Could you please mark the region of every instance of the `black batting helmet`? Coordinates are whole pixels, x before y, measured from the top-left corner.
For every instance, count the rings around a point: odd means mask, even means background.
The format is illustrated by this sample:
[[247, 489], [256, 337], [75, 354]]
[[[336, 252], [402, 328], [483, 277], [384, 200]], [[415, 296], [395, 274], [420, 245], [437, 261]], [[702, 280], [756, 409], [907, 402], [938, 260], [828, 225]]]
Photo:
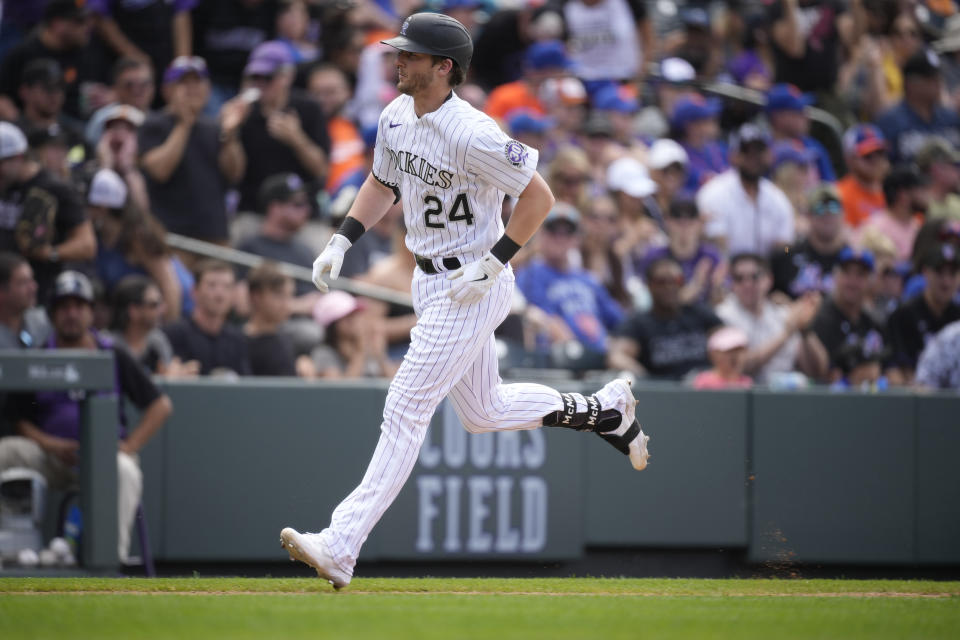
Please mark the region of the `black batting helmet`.
[[435, 13], [419, 13], [411, 16], [404, 21], [398, 36], [381, 42], [403, 51], [446, 57], [456, 62], [465, 73], [469, 65], [473, 51], [472, 39], [466, 28], [457, 20], [447, 15]]

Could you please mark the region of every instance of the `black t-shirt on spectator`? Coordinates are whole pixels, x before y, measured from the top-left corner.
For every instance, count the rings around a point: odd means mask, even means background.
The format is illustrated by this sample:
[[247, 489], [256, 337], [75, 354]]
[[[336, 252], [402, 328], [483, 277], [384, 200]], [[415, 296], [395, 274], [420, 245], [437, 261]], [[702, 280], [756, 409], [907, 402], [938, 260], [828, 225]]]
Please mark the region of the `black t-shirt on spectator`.
[[[261, 211], [258, 196], [263, 181], [277, 173], [295, 173], [307, 184], [317, 183], [316, 177], [305, 169], [293, 148], [270, 135], [267, 129], [267, 123], [257, 103], [252, 108], [241, 129], [241, 139], [247, 158], [246, 172], [239, 186], [240, 194], [239, 211]], [[310, 99], [294, 91], [291, 95], [286, 111], [294, 110], [300, 119], [301, 127], [308, 137], [329, 156], [330, 142], [326, 120], [318, 104]]]
[[638, 360], [651, 377], [674, 379], [680, 379], [694, 369], [709, 366], [706, 347], [709, 331], [724, 324], [709, 308], [695, 305], [682, 306], [677, 317], [665, 319], [650, 312], [633, 314], [617, 329], [616, 335], [637, 341], [640, 351]]
[[125, 35], [152, 59], [156, 79], [161, 77], [165, 69], [173, 57], [173, 29], [172, 24], [177, 8], [172, 0], [121, 0], [110, 4], [110, 16]]
[[99, 74], [90, 61], [85, 49], [58, 51], [50, 49], [41, 41], [37, 33], [33, 33], [7, 52], [0, 63], [0, 93], [11, 98], [18, 106], [22, 106], [18, 93], [23, 71], [30, 61], [42, 58], [50, 58], [55, 60], [61, 65], [66, 91], [63, 111], [76, 118], [83, 118], [79, 87], [82, 82], [91, 80], [102, 81], [107, 80], [102, 69]]
[[843, 347], [850, 344], [860, 343], [864, 351], [871, 354], [881, 354], [886, 350], [887, 342], [883, 326], [866, 310], [861, 312], [857, 321], [853, 322], [844, 315], [831, 297], [824, 300], [813, 322], [812, 329], [824, 346], [830, 357], [830, 368], [840, 368], [839, 359], [843, 352]]
[[194, 43], [194, 52], [206, 60], [210, 70], [212, 83], [236, 90], [242, 77], [242, 73], [250, 54], [256, 46], [272, 37], [275, 23], [278, 4], [276, 0], [267, 0], [254, 4], [229, 0], [203, 0], [192, 12]]
[[282, 334], [263, 334], [261, 335], [247, 337], [252, 375], [257, 376], [296, 376], [295, 357], [293, 346], [289, 337]]
[[205, 376], [215, 369], [229, 369], [240, 375], [251, 375], [247, 338], [240, 330], [228, 324], [224, 325], [219, 333], [215, 335], [208, 334], [197, 325], [192, 318], [188, 317], [179, 320], [164, 328], [172, 346], [174, 354], [184, 362], [196, 359], [200, 364], [200, 373]]
[[[204, 240], [224, 240], [229, 237], [225, 198], [229, 185], [219, 168], [218, 158], [221, 146], [219, 125], [211, 118], [200, 115], [192, 130], [180, 163], [165, 183], [159, 183], [151, 178], [148, 172], [144, 172], [153, 212], [169, 231]], [[166, 142], [175, 124], [175, 117], [164, 111], [150, 113], [137, 133], [140, 157]]]
[[[774, 56], [776, 83], [792, 83], [804, 92], [822, 91], [831, 91], [836, 83], [837, 73], [840, 63], [840, 39], [836, 24], [837, 18], [847, 10], [841, 0], [817, 0], [810, 2], [801, 2], [799, 18], [805, 44], [805, 51], [802, 58], [793, 58], [780, 49], [771, 37], [771, 44]], [[784, 0], [775, 0], [769, 6], [768, 13], [770, 27], [784, 15]]]
[[889, 318], [887, 328], [891, 349], [891, 364], [898, 367], [914, 369], [926, 343], [946, 325], [960, 319], [960, 306], [955, 303], [949, 304], [940, 317], [935, 317], [922, 294], [896, 309]]
[[795, 245], [772, 252], [770, 259], [774, 283], [773, 288], [795, 298], [809, 291], [819, 291], [826, 294], [832, 290], [833, 272], [840, 250], [831, 254], [821, 254], [814, 249], [807, 238]]
[[474, 81], [488, 92], [498, 86], [518, 79], [522, 72], [525, 52], [530, 43], [520, 33], [519, 22], [520, 10], [505, 9], [496, 12], [491, 16], [475, 41], [475, 48], [470, 67], [470, 71]]
[[[43, 211], [53, 223], [52, 245], [56, 246], [66, 240], [72, 230], [87, 219], [78, 193], [71, 185], [58, 179], [42, 168], [37, 174], [25, 182], [12, 185], [0, 197], [0, 249], [20, 253], [16, 240], [16, 227], [24, 210], [24, 206]], [[30, 260], [38, 286], [38, 301], [44, 303], [56, 277], [64, 266], [59, 263]]]
[[[293, 264], [308, 268], [312, 268], [315, 255], [314, 251], [306, 245], [293, 240], [289, 242], [283, 242], [260, 235], [256, 235], [243, 240], [237, 245], [237, 249], [264, 257], [274, 261]], [[316, 290], [311, 283], [297, 280], [295, 284], [297, 296], [302, 295]], [[245, 278], [248, 268], [240, 267], [237, 274], [238, 279]], [[341, 271], [342, 275], [349, 277], [353, 274], [346, 274]]]

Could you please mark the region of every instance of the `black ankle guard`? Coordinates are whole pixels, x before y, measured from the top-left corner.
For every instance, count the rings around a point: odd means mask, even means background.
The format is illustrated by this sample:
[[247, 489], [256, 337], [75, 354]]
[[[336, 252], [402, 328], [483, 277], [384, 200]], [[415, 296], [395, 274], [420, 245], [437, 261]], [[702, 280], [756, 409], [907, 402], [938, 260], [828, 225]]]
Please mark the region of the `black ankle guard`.
[[623, 454], [629, 455], [629, 444], [639, 434], [640, 428], [639, 423], [635, 420], [631, 426], [627, 430], [624, 434], [618, 436], [609, 433], [597, 432], [598, 435], [613, 446]]
[[[543, 419], [543, 426], [549, 426], [569, 428], [579, 431], [590, 431], [602, 434], [617, 428], [621, 420], [621, 412], [614, 409], [601, 410], [600, 404], [594, 395], [587, 397], [577, 393], [560, 393], [563, 403], [563, 409], [546, 415]], [[577, 411], [578, 399], [588, 406], [586, 411]]]

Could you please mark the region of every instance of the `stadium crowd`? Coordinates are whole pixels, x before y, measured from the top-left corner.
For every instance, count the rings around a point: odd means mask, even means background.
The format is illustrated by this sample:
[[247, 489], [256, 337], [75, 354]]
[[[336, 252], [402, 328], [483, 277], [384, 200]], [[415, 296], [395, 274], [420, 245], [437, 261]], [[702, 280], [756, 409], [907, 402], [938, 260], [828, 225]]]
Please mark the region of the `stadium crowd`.
[[[558, 200], [535, 239], [516, 256], [517, 294], [513, 312], [499, 330], [503, 368], [546, 367], [574, 372], [611, 369], [710, 389], [827, 384], [835, 388], [880, 390], [896, 385], [960, 389], [960, 13], [954, 0], [426, 0], [24, 0], [3, 2], [0, 42], [0, 349], [57, 346], [56, 311], [88, 304], [97, 345], [121, 343], [148, 373], [169, 376], [298, 376], [309, 378], [392, 376], [415, 321], [411, 308], [336, 291], [324, 294], [285, 275], [278, 262], [309, 268], [348, 208], [369, 169], [379, 113], [396, 95], [392, 49], [379, 41], [398, 32], [404, 17], [422, 9], [457, 17], [474, 34], [474, 59], [458, 94], [495, 119], [512, 137], [540, 151], [540, 169]], [[341, 275], [404, 293], [417, 265], [403, 242], [403, 215], [398, 205], [348, 252]], [[167, 232], [267, 258], [252, 270], [173, 248]], [[144, 407], [159, 398], [152, 388], [136, 396]]]

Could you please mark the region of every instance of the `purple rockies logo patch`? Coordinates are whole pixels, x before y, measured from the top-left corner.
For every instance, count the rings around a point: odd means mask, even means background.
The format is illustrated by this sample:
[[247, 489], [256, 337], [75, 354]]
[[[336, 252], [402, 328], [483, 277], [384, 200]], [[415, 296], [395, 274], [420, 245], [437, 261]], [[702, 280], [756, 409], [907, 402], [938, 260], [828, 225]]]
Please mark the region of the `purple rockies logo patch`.
[[504, 150], [506, 158], [512, 165], [519, 168], [524, 165], [528, 157], [529, 153], [525, 146], [519, 142], [511, 139], [505, 146]]

